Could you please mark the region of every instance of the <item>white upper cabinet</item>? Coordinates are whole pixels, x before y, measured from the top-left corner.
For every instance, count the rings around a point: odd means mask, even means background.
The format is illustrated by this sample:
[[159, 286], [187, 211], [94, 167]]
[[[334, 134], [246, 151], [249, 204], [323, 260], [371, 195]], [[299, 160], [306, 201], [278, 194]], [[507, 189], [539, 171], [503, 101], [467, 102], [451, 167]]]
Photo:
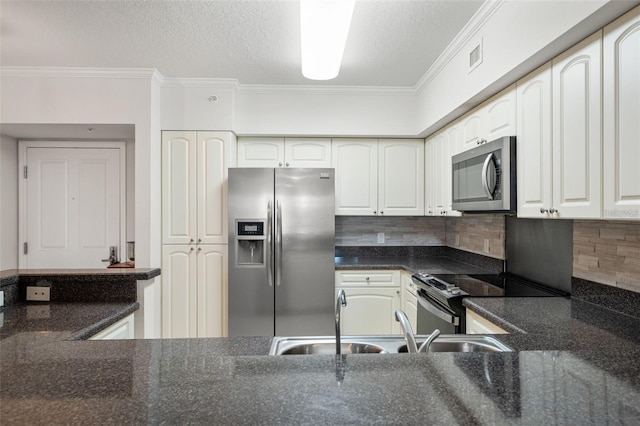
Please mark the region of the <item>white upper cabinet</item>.
[[243, 137], [238, 140], [238, 167], [290, 167], [323, 168], [331, 167], [331, 139], [327, 138], [263, 138]]
[[485, 125], [484, 129], [486, 134], [485, 139], [491, 141], [506, 136], [512, 136], [516, 134], [516, 119], [517, 115], [516, 106], [516, 96], [515, 85], [512, 85], [489, 100], [484, 108], [485, 112]]
[[547, 216], [552, 203], [552, 114], [551, 105], [552, 87], [551, 62], [532, 73], [517, 83], [517, 130], [516, 135], [517, 151], [518, 216], [538, 218]]
[[379, 140], [378, 147], [379, 168], [378, 173], [379, 180], [378, 189], [378, 209], [380, 215], [394, 216], [424, 216], [424, 141], [420, 139], [409, 139], [395, 140]]
[[461, 138], [460, 124], [456, 123], [431, 136], [425, 143], [425, 190], [426, 196], [425, 211], [425, 215], [432, 216], [460, 215], [460, 212], [452, 210], [452, 171], [451, 156], [459, 149]]
[[599, 31], [553, 60], [552, 72], [553, 148], [553, 203], [548, 212], [556, 217], [573, 218], [601, 218], [601, 61], [602, 31]]
[[461, 142], [454, 144], [452, 155], [471, 149], [484, 141], [491, 141], [504, 136], [511, 136], [515, 135], [516, 129], [516, 100], [515, 85], [512, 85], [488, 100], [464, 116], [460, 121]]
[[163, 244], [227, 243], [227, 228], [226, 185], [227, 171], [231, 161], [231, 151], [235, 149], [233, 145], [235, 138], [232, 133], [223, 132], [166, 131], [162, 133], [162, 205], [163, 209], [162, 232]]
[[604, 150], [604, 218], [640, 219], [640, 7], [637, 7], [605, 28], [603, 52], [604, 74], [603, 101], [604, 111], [603, 120]]
[[332, 162], [335, 172], [336, 215], [377, 215], [378, 195], [378, 143], [376, 139], [334, 139], [332, 143]]
[[378, 139], [333, 139], [332, 148], [332, 164], [336, 171], [336, 215], [403, 215], [408, 216], [424, 214], [424, 141], [420, 139], [376, 140]]
[[285, 167], [320, 168], [331, 168], [331, 138], [286, 138], [284, 147], [285, 155]]

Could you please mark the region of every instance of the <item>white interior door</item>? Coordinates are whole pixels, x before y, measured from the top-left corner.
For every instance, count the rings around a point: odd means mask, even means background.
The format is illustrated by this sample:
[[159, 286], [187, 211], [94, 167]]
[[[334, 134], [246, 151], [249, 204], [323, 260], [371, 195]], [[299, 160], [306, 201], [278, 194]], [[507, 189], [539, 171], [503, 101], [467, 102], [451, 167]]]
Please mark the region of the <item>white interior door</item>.
[[23, 250], [21, 268], [103, 268], [109, 264], [101, 261], [109, 257], [109, 246], [121, 247], [122, 197], [121, 150], [117, 148], [82, 148], [27, 146], [25, 150], [25, 163], [27, 168], [23, 195], [26, 201], [21, 219], [25, 222], [21, 242], [27, 242], [26, 255]]

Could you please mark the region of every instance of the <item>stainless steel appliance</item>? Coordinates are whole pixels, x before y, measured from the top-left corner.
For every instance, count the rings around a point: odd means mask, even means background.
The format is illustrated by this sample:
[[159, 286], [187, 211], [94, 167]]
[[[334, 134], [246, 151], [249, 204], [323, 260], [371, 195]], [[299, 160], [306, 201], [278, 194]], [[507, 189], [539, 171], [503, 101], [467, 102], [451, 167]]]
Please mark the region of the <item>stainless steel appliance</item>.
[[459, 211], [474, 212], [497, 212], [516, 213], [516, 141], [515, 136], [500, 138], [490, 142], [482, 142], [476, 147], [456, 155], [452, 156], [452, 208]]
[[412, 274], [412, 280], [418, 290], [417, 334], [430, 334], [433, 330], [438, 329], [444, 334], [455, 334], [466, 333], [465, 309], [462, 304], [463, 297], [539, 297], [568, 296], [568, 293], [509, 274], [478, 274], [472, 275], [458, 274], [440, 274], [432, 275], [425, 273]]
[[318, 335], [332, 335], [334, 331], [334, 304], [335, 300], [334, 251], [335, 218], [334, 169], [256, 168], [231, 168], [229, 172], [228, 183], [229, 263], [228, 310], [229, 314], [228, 329], [229, 336]]

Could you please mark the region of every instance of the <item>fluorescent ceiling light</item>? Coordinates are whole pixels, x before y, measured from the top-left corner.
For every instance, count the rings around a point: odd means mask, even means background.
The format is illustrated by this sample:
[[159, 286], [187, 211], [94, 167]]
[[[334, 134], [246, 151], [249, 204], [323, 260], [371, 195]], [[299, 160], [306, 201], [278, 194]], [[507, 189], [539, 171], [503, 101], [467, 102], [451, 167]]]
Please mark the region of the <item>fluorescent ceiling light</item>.
[[300, 0], [301, 22], [302, 73], [306, 78], [316, 80], [328, 80], [337, 77], [340, 67], [355, 4], [355, 0]]

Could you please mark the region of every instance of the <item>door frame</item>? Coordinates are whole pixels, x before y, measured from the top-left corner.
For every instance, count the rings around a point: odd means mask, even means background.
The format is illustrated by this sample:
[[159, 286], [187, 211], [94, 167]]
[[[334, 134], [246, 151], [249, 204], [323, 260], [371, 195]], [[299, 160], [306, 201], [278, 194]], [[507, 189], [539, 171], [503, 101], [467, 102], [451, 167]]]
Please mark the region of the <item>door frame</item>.
[[[22, 269], [26, 268], [27, 262], [27, 255], [24, 254], [23, 245], [27, 237], [27, 222], [26, 218], [27, 214], [27, 186], [24, 177], [24, 169], [27, 163], [27, 148], [67, 148], [90, 149], [119, 149], [120, 173], [120, 198], [119, 202], [120, 216], [120, 225], [119, 254], [121, 261], [126, 253], [126, 180], [126, 142], [114, 141], [99, 141], [94, 140], [74, 141], [65, 141], [47, 140], [31, 141], [19, 140], [18, 157], [18, 248], [18, 267]], [[109, 254], [105, 253], [105, 259]]]

